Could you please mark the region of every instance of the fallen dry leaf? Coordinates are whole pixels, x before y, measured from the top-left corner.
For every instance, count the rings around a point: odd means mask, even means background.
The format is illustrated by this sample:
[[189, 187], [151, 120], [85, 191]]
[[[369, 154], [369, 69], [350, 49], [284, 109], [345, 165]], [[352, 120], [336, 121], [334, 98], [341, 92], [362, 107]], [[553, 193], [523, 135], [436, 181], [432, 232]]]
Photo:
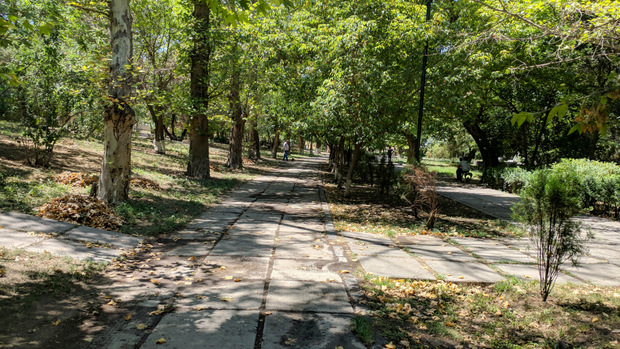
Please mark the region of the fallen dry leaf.
[[142, 323], [139, 324], [135, 327], [139, 330], [143, 330], [147, 328], [148, 326]]
[[132, 314], [127, 314], [129, 315], [126, 315], [124, 319], [127, 321], [131, 320], [132, 316]]
[[53, 322], [52, 323], [53, 326], [58, 326], [60, 324], [61, 320], [59, 318], [57, 321]]
[[166, 339], [162, 337], [162, 338], [159, 339], [154, 342], [157, 344], [163, 344], [167, 342], [167, 340]]

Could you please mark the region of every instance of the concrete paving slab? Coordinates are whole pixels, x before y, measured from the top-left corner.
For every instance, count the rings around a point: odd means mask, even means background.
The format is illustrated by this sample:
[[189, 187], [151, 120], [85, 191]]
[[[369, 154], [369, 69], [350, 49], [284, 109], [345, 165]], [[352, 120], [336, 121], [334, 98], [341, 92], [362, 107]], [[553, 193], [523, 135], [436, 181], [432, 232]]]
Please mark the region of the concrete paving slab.
[[277, 258], [300, 259], [332, 260], [336, 259], [332, 251], [330, 246], [324, 243], [316, 242], [312, 241], [308, 242], [298, 242], [279, 239], [275, 254]]
[[286, 241], [283, 243], [303, 243], [318, 242], [325, 243], [324, 236], [323, 234], [315, 233], [303, 233], [301, 234], [280, 234], [278, 238], [278, 242], [281, 241]]
[[288, 280], [311, 281], [320, 282], [334, 280], [340, 280], [340, 276], [337, 271], [330, 271], [329, 266], [335, 263], [332, 261], [315, 261], [303, 260], [281, 259], [275, 259], [271, 275], [271, 280]]
[[509, 248], [496, 240], [468, 238], [454, 238], [453, 240], [473, 253], [485, 260], [494, 263], [502, 262], [511, 263], [534, 263], [535, 259], [526, 254], [520, 252], [514, 249]]
[[494, 271], [482, 263], [468, 262], [440, 261], [430, 260], [425, 262], [439, 275], [443, 276], [444, 280], [454, 282], [481, 282], [492, 283], [505, 279], [500, 274]]
[[322, 283], [318, 283], [310, 281], [278, 280], [272, 280], [270, 283], [266, 306], [267, 310], [302, 311], [332, 313], [352, 313], [353, 309], [349, 301], [344, 285], [340, 282]]
[[200, 229], [197, 230], [193, 229], [187, 229], [181, 230], [175, 232], [168, 237], [178, 240], [196, 240], [209, 241], [213, 241], [218, 239], [222, 231], [208, 231]]
[[362, 241], [356, 239], [344, 238], [344, 242], [346, 242], [350, 249], [353, 254], [358, 255], [367, 255], [365, 256], [377, 255], [397, 257], [404, 257], [409, 255], [406, 252], [394, 245], [389, 245], [377, 244], [369, 243]]
[[392, 246], [396, 245], [391, 239], [376, 235], [372, 234], [356, 232], [341, 231], [338, 234], [346, 238], [358, 240], [361, 243], [365, 243], [377, 245]]
[[41, 253], [48, 252], [54, 255], [62, 256], [66, 256], [77, 259], [84, 260], [91, 260], [103, 262], [109, 261], [121, 255], [122, 251], [117, 249], [107, 248], [101, 248], [95, 247], [89, 248], [83, 243], [68, 240], [54, 239], [47, 239], [24, 248], [28, 251], [31, 252]]
[[351, 331], [351, 316], [327, 314], [304, 314], [276, 312], [266, 317], [265, 322], [262, 345], [263, 348], [305, 348], [309, 349], [320, 348], [366, 348]]
[[239, 310], [246, 309], [259, 309], [262, 303], [264, 288], [264, 281], [243, 281], [236, 282], [234, 279], [228, 280], [222, 278], [218, 283], [208, 285], [194, 284], [183, 293], [186, 298], [180, 298], [174, 303], [180, 308], [179, 311], [187, 311], [205, 309], [235, 309]]
[[209, 255], [220, 256], [234, 256], [257, 257], [270, 257], [273, 253], [274, 243], [275, 241], [273, 237], [266, 237], [246, 235], [242, 236], [228, 236], [218, 242]]
[[239, 216], [235, 214], [212, 214], [208, 212], [189, 222], [185, 228], [188, 229], [200, 229], [216, 231], [220, 231], [226, 228], [231, 225], [236, 221]]
[[398, 258], [382, 256], [358, 256], [359, 260], [366, 272], [381, 276], [396, 278], [404, 278], [424, 280], [436, 280], [435, 276], [421, 265], [418, 261], [413, 258]]
[[[221, 310], [210, 311], [206, 310], [183, 313], [169, 313], [159, 323], [145, 341], [141, 348], [147, 349], [154, 348], [181, 348], [185, 349], [224, 348], [253, 348], [256, 336], [257, 325], [259, 316], [258, 311], [243, 311]], [[155, 344], [161, 337], [168, 341], [164, 344]]]
[[14, 212], [0, 212], [0, 227], [13, 230], [32, 232], [40, 232], [48, 234], [51, 233], [63, 233], [75, 227], [76, 225], [45, 218]]
[[175, 294], [175, 290], [161, 288], [149, 282], [139, 282], [141, 281], [127, 279], [125, 282], [117, 282], [110, 284], [99, 285], [96, 287], [98, 292], [110, 297], [116, 301], [120, 299], [122, 302], [139, 301], [146, 306], [156, 307], [159, 304], [163, 304], [166, 300]]
[[246, 213], [242, 215], [240, 219], [241, 219], [246, 222], [266, 222], [279, 223], [282, 217], [283, 213]]
[[242, 207], [232, 206], [223, 205], [219, 205], [212, 208], [207, 211], [211, 216], [216, 217], [219, 215], [226, 216], [236, 215], [239, 216], [246, 210]]
[[476, 259], [457, 247], [444, 242], [440, 245], [415, 245], [407, 246], [408, 251], [425, 260], [435, 260], [458, 261], [466, 262], [471, 261], [476, 261]]
[[250, 221], [241, 217], [229, 230], [229, 234], [236, 234], [237, 232], [250, 233], [255, 233], [259, 232], [275, 236], [279, 226], [278, 222], [262, 222]]
[[[505, 273], [516, 277], [525, 280], [540, 281], [539, 273], [537, 265], [515, 264], [495, 264], [496, 267], [501, 270]], [[560, 273], [556, 281], [558, 283], [563, 283], [584, 284], [581, 281], [563, 273]]]
[[143, 238], [133, 236], [117, 232], [98, 229], [86, 226], [79, 226], [63, 234], [64, 238], [81, 241], [85, 241], [102, 244], [106, 244], [123, 249], [130, 249], [143, 242]]
[[620, 286], [620, 266], [608, 263], [601, 263], [599, 264], [582, 264], [576, 267], [567, 266], [562, 269], [573, 275], [597, 285], [604, 286]]
[[446, 244], [446, 242], [439, 238], [435, 236], [427, 235], [414, 235], [410, 236], [400, 236], [395, 239], [395, 242], [404, 245], [433, 245], [433, 246]]
[[205, 257], [203, 269], [215, 271], [223, 277], [229, 276], [234, 280], [240, 278], [249, 279], [247, 278], [263, 280], [266, 279], [270, 260], [266, 257], [237, 257], [215, 256], [210, 256], [206, 258]]
[[171, 256], [200, 256], [207, 255], [211, 250], [213, 245], [208, 242], [206, 243], [202, 241], [191, 241], [189, 242], [175, 245], [175, 247], [163, 253], [166, 255]]
[[21, 232], [13, 230], [8, 229], [0, 228], [0, 246], [8, 248], [18, 248], [23, 247], [42, 241], [46, 239], [46, 237], [34, 235], [25, 232]]

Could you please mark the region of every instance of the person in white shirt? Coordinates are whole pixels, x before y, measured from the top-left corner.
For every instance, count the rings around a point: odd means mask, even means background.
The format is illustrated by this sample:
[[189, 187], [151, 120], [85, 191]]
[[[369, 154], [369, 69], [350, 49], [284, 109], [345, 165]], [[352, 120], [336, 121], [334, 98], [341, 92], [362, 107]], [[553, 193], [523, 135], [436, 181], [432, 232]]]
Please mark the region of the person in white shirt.
[[290, 144], [288, 140], [286, 140], [283, 145], [284, 155], [282, 160], [284, 161], [288, 161], [288, 157], [290, 150]]
[[465, 159], [461, 157], [459, 163], [459, 165], [456, 172], [457, 180], [460, 181], [463, 179], [463, 174], [468, 173], [470, 170], [470, 166], [469, 162]]

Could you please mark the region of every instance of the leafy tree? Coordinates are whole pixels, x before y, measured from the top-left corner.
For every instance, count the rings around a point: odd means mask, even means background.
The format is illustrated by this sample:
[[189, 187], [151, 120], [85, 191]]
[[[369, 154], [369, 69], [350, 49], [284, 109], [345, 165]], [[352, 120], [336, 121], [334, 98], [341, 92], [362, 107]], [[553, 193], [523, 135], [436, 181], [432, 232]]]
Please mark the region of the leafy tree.
[[135, 114], [133, 109], [129, 104], [132, 92], [131, 75], [130, 68], [133, 61], [133, 50], [132, 17], [130, 10], [130, 0], [111, 0], [109, 4], [110, 34], [112, 53], [110, 63], [109, 101], [104, 110], [104, 148], [103, 161], [97, 188], [97, 197], [106, 202], [116, 204], [124, 201], [128, 198], [128, 194], [131, 171], [131, 145], [132, 131], [135, 121]]

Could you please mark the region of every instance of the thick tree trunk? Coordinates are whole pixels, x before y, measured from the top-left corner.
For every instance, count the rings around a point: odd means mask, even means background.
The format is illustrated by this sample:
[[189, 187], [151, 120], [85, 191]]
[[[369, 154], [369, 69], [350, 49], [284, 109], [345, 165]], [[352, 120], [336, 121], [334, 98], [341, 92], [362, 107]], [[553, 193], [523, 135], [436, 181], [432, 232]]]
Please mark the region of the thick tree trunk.
[[206, 1], [194, 0], [194, 11], [193, 15], [195, 23], [194, 46], [191, 55], [191, 60], [190, 93], [194, 110], [190, 124], [190, 131], [189, 139], [190, 143], [189, 152], [189, 160], [187, 170], [188, 176], [201, 179], [206, 179], [210, 178], [209, 144], [209, 134], [207, 113], [209, 105], [209, 66], [212, 48], [210, 42], [210, 8]]
[[254, 115], [250, 120], [249, 139], [248, 158], [252, 160], [257, 160], [261, 158], [260, 151], [260, 142], [259, 133], [257, 127], [257, 122]]
[[231, 120], [235, 123], [232, 125], [229, 143], [229, 151], [226, 166], [232, 169], [241, 169], [243, 166], [242, 158], [243, 146], [243, 140], [245, 121], [244, 114], [240, 96], [240, 74], [238, 70], [233, 73], [231, 77], [230, 93], [228, 97], [231, 111]]
[[499, 165], [499, 161], [498, 159], [499, 155], [497, 152], [498, 147], [496, 147], [483, 129], [479, 125], [479, 123], [470, 121], [465, 121], [463, 124], [465, 128], [475, 141], [477, 145], [482, 156], [485, 170], [485, 174], [487, 168], [494, 167]]
[[353, 172], [359, 157], [360, 152], [362, 145], [362, 144], [356, 142], [350, 163], [346, 179], [346, 183], [344, 195], [345, 197], [349, 197], [351, 192]]
[[280, 142], [280, 132], [279, 128], [276, 128], [275, 130], [275, 134], [273, 143], [272, 148], [272, 155], [273, 159], [277, 159], [277, 155]]
[[125, 67], [132, 62], [133, 49], [132, 44], [132, 20], [129, 0], [114, 0], [109, 2], [112, 57], [110, 64], [110, 73], [111, 83], [109, 89], [110, 104], [104, 109], [104, 152], [102, 166], [97, 187], [97, 197], [109, 203], [116, 204], [127, 200], [131, 173], [131, 142], [135, 120], [135, 114], [132, 108], [126, 103], [132, 92], [130, 80], [131, 76]]

